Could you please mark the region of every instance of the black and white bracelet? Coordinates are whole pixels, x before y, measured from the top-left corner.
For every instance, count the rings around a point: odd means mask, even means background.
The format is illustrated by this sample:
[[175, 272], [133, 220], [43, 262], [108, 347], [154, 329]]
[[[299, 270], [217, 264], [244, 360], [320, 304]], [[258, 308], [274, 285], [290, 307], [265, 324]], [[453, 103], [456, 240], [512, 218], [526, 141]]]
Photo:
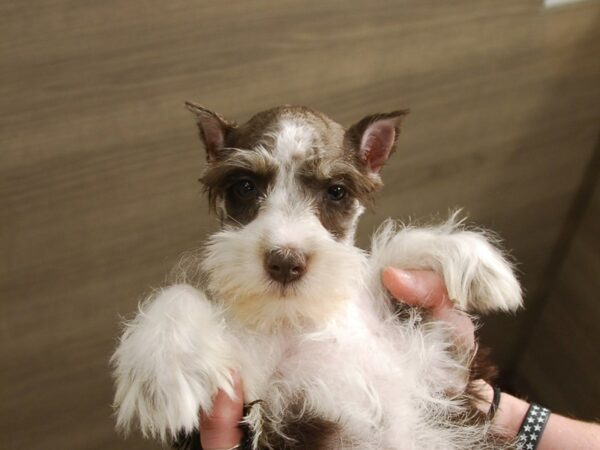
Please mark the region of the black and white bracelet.
[[529, 408], [521, 426], [517, 436], [519, 449], [524, 450], [535, 450], [539, 443], [541, 437], [551, 413], [548, 409], [539, 405], [532, 403]]

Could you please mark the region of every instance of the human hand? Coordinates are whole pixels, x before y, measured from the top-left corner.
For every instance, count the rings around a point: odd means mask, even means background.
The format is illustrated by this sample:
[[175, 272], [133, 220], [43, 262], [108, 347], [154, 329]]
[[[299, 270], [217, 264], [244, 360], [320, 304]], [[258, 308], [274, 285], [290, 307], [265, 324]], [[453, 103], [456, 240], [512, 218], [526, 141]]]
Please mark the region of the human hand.
[[[449, 297], [443, 279], [433, 271], [421, 270], [404, 270], [388, 267], [383, 271], [382, 278], [385, 286], [394, 298], [409, 305], [422, 307], [428, 310], [433, 318], [443, 321], [451, 325], [455, 332], [454, 337], [456, 344], [467, 350], [473, 350], [475, 343], [474, 332], [475, 328], [471, 318], [466, 314], [456, 309]], [[494, 394], [493, 388], [483, 380], [475, 380], [474, 382], [481, 398], [477, 403], [478, 408], [485, 413], [489, 410]]]
[[243, 387], [241, 379], [238, 373], [233, 372], [235, 399], [230, 398], [224, 391], [219, 390], [214, 398], [212, 411], [209, 415], [204, 413], [201, 414], [200, 423], [200, 437], [203, 450], [225, 450], [236, 448], [241, 442], [243, 435], [242, 431], [239, 426], [243, 416]]
[[425, 270], [403, 270], [390, 267], [383, 270], [382, 278], [384, 285], [395, 299], [412, 306], [419, 306], [429, 311], [432, 317], [450, 324], [455, 330], [455, 339], [457, 344], [467, 349], [472, 349], [475, 344], [474, 332], [475, 327], [470, 317], [465, 313], [454, 308], [453, 304], [448, 295], [443, 279], [433, 271]]

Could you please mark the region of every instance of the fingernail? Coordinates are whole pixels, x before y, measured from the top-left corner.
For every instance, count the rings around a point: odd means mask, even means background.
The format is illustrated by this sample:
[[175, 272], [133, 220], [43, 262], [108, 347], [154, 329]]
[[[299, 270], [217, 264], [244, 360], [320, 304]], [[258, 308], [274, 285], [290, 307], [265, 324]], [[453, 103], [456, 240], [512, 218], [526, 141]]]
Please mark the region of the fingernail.
[[391, 267], [385, 269], [384, 275], [385, 277], [384, 281], [391, 284], [400, 285], [399, 288], [404, 294], [403, 301], [416, 304], [426, 307], [428, 303], [431, 294], [427, 283], [424, 283], [422, 277], [409, 270], [404, 270]]
[[414, 274], [409, 271], [404, 270], [391, 267], [387, 267], [384, 271], [384, 275], [390, 282], [392, 278], [401, 281], [402, 285], [412, 290], [416, 290], [420, 288], [418, 281]]

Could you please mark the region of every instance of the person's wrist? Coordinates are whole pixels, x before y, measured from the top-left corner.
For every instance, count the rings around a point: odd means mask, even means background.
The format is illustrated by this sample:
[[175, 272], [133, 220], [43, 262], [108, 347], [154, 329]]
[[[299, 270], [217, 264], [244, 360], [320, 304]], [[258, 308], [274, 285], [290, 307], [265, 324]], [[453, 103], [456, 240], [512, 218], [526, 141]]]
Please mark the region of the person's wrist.
[[497, 411], [492, 422], [492, 426], [495, 432], [498, 434], [512, 439], [516, 437], [529, 408], [529, 403], [515, 397], [509, 394], [502, 393]]
[[[501, 393], [497, 409], [494, 414], [491, 422], [494, 432], [502, 436], [515, 439], [529, 407], [528, 403], [509, 394]], [[483, 380], [476, 380], [475, 383], [479, 399], [476, 404], [479, 410], [486, 414], [490, 414], [494, 397], [494, 391], [493, 387]]]

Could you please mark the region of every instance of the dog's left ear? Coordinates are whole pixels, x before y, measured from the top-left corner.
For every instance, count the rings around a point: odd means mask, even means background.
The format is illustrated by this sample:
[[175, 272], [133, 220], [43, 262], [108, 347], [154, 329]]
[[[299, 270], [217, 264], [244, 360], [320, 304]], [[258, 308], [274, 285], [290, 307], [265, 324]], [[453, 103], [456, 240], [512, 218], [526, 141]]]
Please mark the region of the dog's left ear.
[[345, 133], [344, 142], [346, 149], [355, 153], [356, 157], [360, 164], [364, 164], [366, 169], [370, 172], [377, 174], [395, 149], [397, 140], [400, 130], [401, 119], [408, 114], [409, 110], [399, 110], [388, 113], [369, 115], [350, 127]]
[[227, 138], [231, 131], [237, 127], [237, 123], [226, 120], [216, 113], [191, 102], [185, 102], [186, 106], [196, 117], [201, 139], [205, 146], [208, 161], [218, 160], [220, 158], [222, 151], [225, 147]]

